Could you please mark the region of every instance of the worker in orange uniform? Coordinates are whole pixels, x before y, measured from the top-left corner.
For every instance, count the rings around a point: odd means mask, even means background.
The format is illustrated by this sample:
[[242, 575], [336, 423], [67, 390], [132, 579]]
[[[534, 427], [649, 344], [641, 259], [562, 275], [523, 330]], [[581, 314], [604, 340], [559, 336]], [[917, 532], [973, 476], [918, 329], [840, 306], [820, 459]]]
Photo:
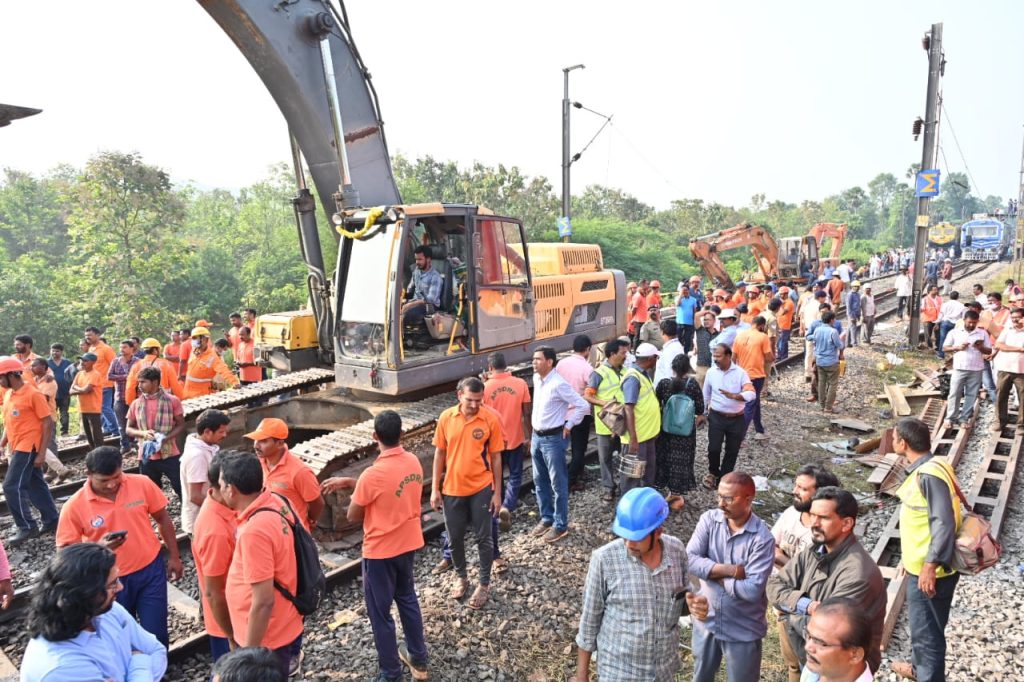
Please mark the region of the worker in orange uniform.
[[753, 440], [763, 440], [767, 438], [761, 418], [761, 397], [768, 371], [775, 359], [774, 350], [766, 330], [766, 319], [760, 315], [753, 317], [751, 328], [738, 333], [732, 347], [734, 360], [748, 374], [755, 389], [755, 398], [744, 405], [744, 417], [748, 428], [752, 421], [756, 430]]
[[257, 458], [247, 453], [225, 453], [221, 455], [220, 488], [225, 503], [236, 513], [238, 524], [235, 547], [228, 573], [225, 593], [234, 639], [240, 647], [265, 647], [272, 650], [284, 675], [288, 674], [294, 650], [301, 646], [304, 625], [302, 616], [293, 603], [282, 595], [282, 589], [293, 595], [298, 591], [298, 572], [293, 529], [298, 522], [281, 497], [274, 494], [270, 486], [265, 486], [261, 468]]
[[84, 434], [91, 448], [96, 448], [103, 444], [103, 439], [101, 422], [102, 406], [102, 379], [100, 374], [95, 368], [97, 357], [95, 353], [87, 352], [81, 356], [80, 361], [81, 368], [75, 375], [69, 392], [71, 396], [79, 396], [79, 410]]
[[[179, 379], [184, 383], [187, 372], [188, 364], [192, 349], [191, 339], [192, 333], [188, 330], [182, 330], [180, 335], [181, 339], [181, 345], [179, 351], [180, 358], [179, 361]], [[212, 327], [208, 321], [201, 319], [196, 322], [195, 327], [204, 327], [208, 330]]]
[[[180, 331], [176, 330], [171, 333], [172, 341], [163, 347], [163, 358], [174, 365], [177, 368], [180, 362], [180, 349], [182, 344]], [[177, 370], [175, 374], [177, 377]]]
[[[176, 581], [184, 574], [173, 522], [167, 509], [167, 498], [158, 486], [144, 475], [123, 473], [123, 456], [115, 446], [102, 446], [89, 452], [86, 457], [87, 482], [62, 506], [56, 537], [57, 548], [84, 542], [99, 543], [114, 551], [123, 589], [117, 593], [117, 601], [166, 647], [168, 643], [168, 599], [167, 580]], [[168, 555], [165, 563], [160, 543], [153, 531], [152, 521], [156, 523]]]
[[235, 513], [225, 502], [220, 489], [220, 469], [224, 456], [218, 454], [211, 460], [208, 471], [209, 489], [195, 521], [191, 545], [202, 599], [204, 625], [210, 641], [211, 657], [214, 662], [237, 646], [232, 626], [226, 596], [227, 578], [236, 544], [237, 518]]
[[255, 344], [252, 338], [251, 329], [247, 326], [242, 326], [239, 331], [237, 344], [235, 348], [235, 362], [238, 369], [242, 386], [256, 383], [262, 380], [262, 368], [256, 363]]
[[16, 547], [28, 540], [39, 536], [41, 532], [29, 508], [30, 503], [40, 512], [43, 532], [52, 532], [57, 526], [58, 512], [42, 472], [47, 444], [51, 441], [55, 422], [45, 396], [36, 389], [35, 384], [24, 382], [22, 362], [14, 357], [0, 357], [0, 397], [3, 405], [2, 414], [5, 431], [0, 441], [0, 452], [10, 452], [8, 469], [3, 481], [3, 491], [18, 532], [6, 541], [7, 547]]
[[653, 280], [650, 284], [650, 292], [648, 295], [647, 304], [648, 308], [651, 306], [656, 305], [660, 310], [662, 306], [661, 285], [660, 280]]
[[784, 286], [779, 288], [780, 307], [775, 312], [778, 324], [779, 334], [776, 351], [776, 358], [781, 361], [789, 357], [789, 344], [791, 336], [796, 307], [790, 296], [790, 287]]
[[214, 393], [214, 378], [219, 379], [224, 383], [232, 387], [238, 387], [239, 379], [230, 371], [222, 359], [216, 352], [211, 342], [210, 332], [207, 327], [197, 326], [191, 331], [191, 347], [185, 379], [184, 394], [185, 399], [198, 397]]
[[264, 485], [266, 489], [287, 498], [301, 521], [307, 530], [315, 526], [324, 506], [319, 483], [311, 468], [290, 452], [287, 443], [289, 432], [288, 426], [283, 420], [275, 418], [265, 418], [259, 424], [256, 430], [244, 436], [254, 441], [255, 451], [263, 468]]
[[98, 388], [102, 390], [101, 397], [101, 427], [104, 434], [117, 434], [119, 430], [114, 409], [114, 382], [108, 378], [109, 369], [116, 356], [116, 352], [106, 343], [101, 339], [101, 332], [95, 325], [85, 328], [84, 335], [85, 341], [89, 343], [89, 351], [97, 356], [94, 368], [99, 374], [100, 378]]
[[843, 294], [845, 290], [845, 285], [839, 273], [836, 271], [826, 285], [830, 300], [834, 309], [838, 307], [842, 300]]
[[631, 348], [635, 348], [638, 341], [639, 333], [640, 329], [647, 320], [648, 316], [648, 304], [647, 302], [650, 292], [647, 279], [641, 279], [639, 283], [639, 287], [636, 293], [631, 298], [629, 307], [630, 317], [629, 335], [631, 342]]
[[229, 316], [230, 325], [229, 329], [224, 332], [224, 338], [228, 341], [233, 352], [236, 352], [238, 342], [240, 335], [240, 331], [243, 325], [242, 318], [239, 313], [231, 313]]
[[183, 388], [178, 378], [175, 364], [165, 359], [160, 357], [160, 342], [154, 338], [147, 338], [140, 343], [144, 354], [142, 359], [134, 364], [129, 373], [125, 388], [125, 396], [127, 404], [131, 405], [138, 396], [138, 375], [144, 368], [153, 367], [161, 370], [160, 387], [180, 400], [183, 396]]

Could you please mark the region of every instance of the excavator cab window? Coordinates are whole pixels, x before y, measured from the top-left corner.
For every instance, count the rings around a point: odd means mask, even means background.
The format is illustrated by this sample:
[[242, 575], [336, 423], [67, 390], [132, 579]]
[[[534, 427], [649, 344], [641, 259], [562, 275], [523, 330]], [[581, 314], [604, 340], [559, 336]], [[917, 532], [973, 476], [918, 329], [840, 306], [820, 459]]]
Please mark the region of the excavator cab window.
[[474, 221], [470, 255], [473, 274], [472, 300], [475, 308], [476, 350], [499, 347], [531, 340], [534, 334], [533, 298], [522, 224], [513, 219], [477, 216]]

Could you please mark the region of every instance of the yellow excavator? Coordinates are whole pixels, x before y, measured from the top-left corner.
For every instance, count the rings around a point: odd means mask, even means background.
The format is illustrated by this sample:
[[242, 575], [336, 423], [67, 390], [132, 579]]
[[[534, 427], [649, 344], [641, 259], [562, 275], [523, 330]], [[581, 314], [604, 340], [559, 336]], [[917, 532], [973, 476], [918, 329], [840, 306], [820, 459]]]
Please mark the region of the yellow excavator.
[[[445, 384], [486, 369], [486, 354], [501, 349], [511, 364], [527, 360], [538, 341], [568, 351], [576, 334], [588, 333], [596, 344], [625, 333], [625, 279], [622, 272], [605, 268], [599, 246], [567, 243], [528, 243], [522, 222], [471, 204], [404, 204], [393, 175], [376, 94], [352, 36], [344, 6], [323, 0], [198, 0], [253, 65], [289, 124], [297, 190], [293, 203], [310, 294], [308, 310], [260, 316], [253, 334], [264, 362], [285, 371], [332, 365], [338, 386], [389, 395], [406, 395]], [[440, 301], [422, 322], [403, 324], [402, 308], [409, 293], [415, 250], [422, 245], [429, 251], [431, 265], [442, 277]], [[334, 229], [339, 244], [337, 261], [330, 274], [324, 262], [317, 228], [318, 212]], [[315, 194], [308, 188], [304, 168], [308, 168]]]

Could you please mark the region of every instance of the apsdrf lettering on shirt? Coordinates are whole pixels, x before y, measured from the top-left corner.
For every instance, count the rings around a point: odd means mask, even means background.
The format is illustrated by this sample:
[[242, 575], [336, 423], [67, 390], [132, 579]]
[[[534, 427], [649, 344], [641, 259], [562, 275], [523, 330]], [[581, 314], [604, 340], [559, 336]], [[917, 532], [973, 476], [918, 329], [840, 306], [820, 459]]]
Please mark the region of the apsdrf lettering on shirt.
[[406, 476], [401, 482], [395, 493], [396, 497], [401, 497], [406, 485], [413, 482], [422, 484], [422, 475], [415, 473]]

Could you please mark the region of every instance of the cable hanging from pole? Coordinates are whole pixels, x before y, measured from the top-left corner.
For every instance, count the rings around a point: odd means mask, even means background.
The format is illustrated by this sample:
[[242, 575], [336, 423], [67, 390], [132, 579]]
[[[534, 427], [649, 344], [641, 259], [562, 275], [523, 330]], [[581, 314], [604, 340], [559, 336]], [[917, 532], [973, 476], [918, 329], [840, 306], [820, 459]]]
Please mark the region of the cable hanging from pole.
[[590, 147], [600, 134], [611, 122], [614, 115], [605, 115], [588, 108], [578, 102], [573, 102], [573, 107], [587, 111], [603, 118], [604, 122], [601, 126], [587, 143], [580, 151], [573, 155], [569, 161], [570, 166], [581, 158], [582, 154]]
[[970, 170], [963, 153], [950, 118], [944, 104], [940, 102], [941, 111], [945, 118], [951, 133], [967, 174], [979, 198], [985, 196], [981, 191], [979, 186]]

